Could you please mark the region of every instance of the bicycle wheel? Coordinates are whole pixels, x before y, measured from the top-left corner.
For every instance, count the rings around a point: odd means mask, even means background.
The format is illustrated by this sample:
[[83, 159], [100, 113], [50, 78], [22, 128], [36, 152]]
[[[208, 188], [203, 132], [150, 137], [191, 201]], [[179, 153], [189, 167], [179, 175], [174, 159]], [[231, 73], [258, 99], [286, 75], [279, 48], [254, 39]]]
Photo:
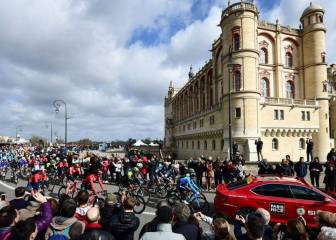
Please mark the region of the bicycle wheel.
[[178, 203], [182, 201], [181, 200], [176, 191], [171, 191], [173, 192], [168, 193], [167, 200], [169, 205], [173, 207]]
[[134, 213], [139, 214], [140, 214], [144, 211], [146, 207], [146, 203], [143, 197], [142, 197], [138, 195], [134, 195], [135, 199], [137, 200], [136, 204], [134, 208]]
[[167, 197], [168, 193], [166, 186], [160, 185], [162, 186], [159, 186], [156, 192], [156, 194], [159, 198], [164, 199]]
[[143, 197], [143, 198], [147, 204], [149, 202], [151, 195], [150, 197], [150, 193], [148, 189], [147, 188], [139, 187], [140, 188], [136, 191], [136, 195], [138, 195], [142, 197]]
[[191, 206], [195, 212], [200, 211], [204, 212], [208, 211], [209, 205], [209, 204], [205, 196], [201, 193], [200, 195], [195, 196], [191, 203]]
[[63, 194], [66, 194], [66, 187], [65, 186], [62, 186], [59, 188], [58, 195], [59, 200]]

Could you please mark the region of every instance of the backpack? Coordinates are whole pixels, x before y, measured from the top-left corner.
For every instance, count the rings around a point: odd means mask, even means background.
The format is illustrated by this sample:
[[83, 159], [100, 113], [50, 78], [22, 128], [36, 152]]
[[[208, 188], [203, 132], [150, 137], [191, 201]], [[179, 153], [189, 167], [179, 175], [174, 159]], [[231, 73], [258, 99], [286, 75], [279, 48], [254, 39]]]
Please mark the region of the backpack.
[[52, 235], [50, 236], [48, 240], [69, 240], [68, 235], [69, 237], [69, 233], [71, 228], [74, 223], [72, 224], [63, 230], [59, 231], [54, 229], [54, 228], [50, 227], [52, 228]]

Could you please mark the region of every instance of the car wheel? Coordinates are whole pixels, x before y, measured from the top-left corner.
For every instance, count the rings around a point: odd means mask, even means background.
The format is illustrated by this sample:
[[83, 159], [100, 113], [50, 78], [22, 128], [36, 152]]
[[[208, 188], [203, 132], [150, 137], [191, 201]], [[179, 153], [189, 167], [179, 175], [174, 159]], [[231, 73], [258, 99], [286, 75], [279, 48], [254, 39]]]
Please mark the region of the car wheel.
[[245, 219], [247, 215], [254, 212], [255, 210], [251, 208], [249, 208], [245, 207], [247, 208], [242, 208], [237, 211], [237, 215], [240, 215], [243, 216]]

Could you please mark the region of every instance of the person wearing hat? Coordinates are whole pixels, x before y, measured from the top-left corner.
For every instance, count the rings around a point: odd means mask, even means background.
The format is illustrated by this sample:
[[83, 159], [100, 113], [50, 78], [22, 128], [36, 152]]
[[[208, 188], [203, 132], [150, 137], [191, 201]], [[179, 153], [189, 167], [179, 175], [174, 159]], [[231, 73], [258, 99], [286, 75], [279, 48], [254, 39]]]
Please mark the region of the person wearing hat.
[[185, 237], [181, 234], [174, 233], [172, 230], [173, 212], [172, 208], [168, 206], [163, 206], [157, 209], [157, 217], [158, 223], [156, 232], [147, 232], [139, 239], [142, 240], [159, 240], [157, 239], [164, 240], [185, 240]]

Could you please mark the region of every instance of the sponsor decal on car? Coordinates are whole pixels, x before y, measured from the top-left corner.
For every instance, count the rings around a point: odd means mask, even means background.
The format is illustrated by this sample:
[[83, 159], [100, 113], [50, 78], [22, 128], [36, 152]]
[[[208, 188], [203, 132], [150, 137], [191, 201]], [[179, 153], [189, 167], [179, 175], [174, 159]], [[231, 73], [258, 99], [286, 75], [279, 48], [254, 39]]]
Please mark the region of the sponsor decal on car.
[[303, 208], [297, 208], [296, 213], [297, 211], [298, 216], [303, 216], [305, 213], [305, 209]]
[[279, 214], [285, 214], [285, 205], [282, 203], [270, 203], [270, 213]]

